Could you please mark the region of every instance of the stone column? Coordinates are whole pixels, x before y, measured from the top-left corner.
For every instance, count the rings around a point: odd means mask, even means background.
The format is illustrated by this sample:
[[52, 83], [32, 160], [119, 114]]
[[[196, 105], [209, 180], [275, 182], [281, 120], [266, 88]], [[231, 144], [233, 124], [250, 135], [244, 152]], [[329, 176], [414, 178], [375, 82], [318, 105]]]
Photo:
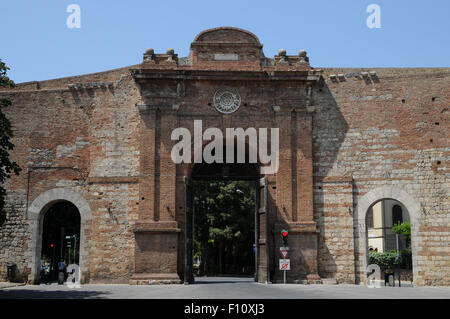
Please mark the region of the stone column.
[[171, 140], [171, 136], [172, 130], [178, 127], [178, 122], [176, 110], [170, 109], [164, 109], [161, 113], [160, 123], [159, 146], [159, 164], [160, 166], [158, 180], [159, 178], [159, 207], [158, 220], [163, 221], [175, 221], [176, 216], [176, 165], [171, 157], [172, 146], [177, 142]]
[[[290, 249], [288, 257], [291, 261], [291, 269], [287, 274], [287, 282], [315, 282], [319, 280], [317, 255], [318, 249], [318, 235], [316, 231], [316, 224], [313, 219], [313, 169], [312, 146], [312, 107], [307, 108], [303, 106], [294, 109], [288, 121], [278, 122], [281, 127], [289, 128], [291, 133], [284, 137], [280, 133], [280, 144], [289, 144], [290, 150], [279, 156], [284, 159], [284, 170], [281, 169], [283, 161], [279, 161], [281, 174], [277, 175], [277, 183], [284, 185], [279, 192], [285, 194], [277, 196], [277, 204], [279, 210], [284, 210], [285, 197], [289, 196], [290, 207], [287, 221], [280, 220], [274, 227], [275, 239], [275, 248], [276, 260], [280, 258], [279, 248], [282, 244], [281, 239], [281, 230], [286, 228], [289, 232], [288, 244]], [[282, 280], [283, 275], [276, 264], [275, 282]], [[278, 201], [281, 196], [282, 201]]]
[[141, 158], [141, 166], [140, 191], [141, 203], [139, 213], [139, 220], [135, 225], [133, 230], [135, 234], [135, 272], [131, 279], [129, 284], [146, 284], [181, 283], [177, 271], [178, 237], [180, 232], [175, 217], [176, 168], [170, 156], [172, 142], [169, 137], [176, 124], [176, 113], [157, 106], [141, 105], [139, 107], [143, 124], [141, 131], [141, 142], [140, 146]]
[[279, 129], [279, 168], [276, 177], [277, 194], [276, 199], [277, 207], [281, 216], [282, 216], [283, 221], [278, 221], [281, 222], [287, 223], [293, 220], [292, 194], [292, 178], [293, 174], [292, 169], [292, 148], [291, 141], [292, 137], [291, 122], [291, 110], [281, 110], [275, 113], [275, 121], [276, 125]]
[[296, 120], [297, 138], [296, 160], [296, 165], [297, 195], [296, 207], [297, 215], [295, 221], [302, 222], [313, 222], [313, 176], [312, 131], [312, 113], [304, 109], [296, 111]]
[[155, 193], [156, 185], [155, 178], [156, 164], [156, 131], [157, 121], [156, 117], [157, 111], [156, 107], [145, 105], [137, 105], [140, 113], [141, 122], [140, 135], [140, 167], [139, 190], [139, 195], [140, 199], [139, 206], [139, 221], [149, 220], [155, 220]]

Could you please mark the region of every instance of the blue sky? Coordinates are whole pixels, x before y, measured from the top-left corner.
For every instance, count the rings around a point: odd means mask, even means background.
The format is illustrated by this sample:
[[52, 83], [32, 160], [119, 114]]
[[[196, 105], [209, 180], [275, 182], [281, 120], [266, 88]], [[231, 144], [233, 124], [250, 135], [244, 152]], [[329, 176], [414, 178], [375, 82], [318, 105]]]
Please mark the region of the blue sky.
[[[163, 53], [171, 46], [180, 57], [188, 55], [190, 43], [200, 31], [217, 26], [232, 26], [247, 29], [259, 37], [266, 56], [273, 57], [280, 48], [285, 48], [288, 54], [297, 54], [300, 49], [306, 49], [313, 67], [450, 67], [450, 0], [286, 0], [282, 1], [250, 0], [173, 0], [169, 1], [137, 0], [120, 1], [114, 0], [17, 0], [11, 1], [3, 0], [0, 5], [2, 32], [0, 44], [0, 57], [11, 69], [8, 74], [16, 83], [96, 72], [140, 63], [145, 49], [151, 47], [158, 53]], [[67, 16], [66, 7], [71, 4], [78, 4], [81, 9], [81, 29], [69, 29], [66, 25]], [[378, 4], [381, 9], [381, 29], [369, 29], [365, 22], [369, 15], [366, 11], [368, 4]]]

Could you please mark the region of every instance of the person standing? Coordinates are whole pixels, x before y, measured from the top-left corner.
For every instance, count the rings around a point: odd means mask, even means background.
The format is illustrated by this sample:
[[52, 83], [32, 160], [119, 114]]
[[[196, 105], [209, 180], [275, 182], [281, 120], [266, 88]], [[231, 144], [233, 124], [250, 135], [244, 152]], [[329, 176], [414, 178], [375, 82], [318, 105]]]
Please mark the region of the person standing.
[[44, 261], [43, 269], [44, 273], [43, 280], [46, 285], [49, 284], [50, 284], [50, 263], [49, 265], [48, 261]]
[[65, 277], [65, 269], [66, 265], [64, 259], [61, 259], [59, 263], [58, 264], [58, 284], [62, 285], [64, 283]]

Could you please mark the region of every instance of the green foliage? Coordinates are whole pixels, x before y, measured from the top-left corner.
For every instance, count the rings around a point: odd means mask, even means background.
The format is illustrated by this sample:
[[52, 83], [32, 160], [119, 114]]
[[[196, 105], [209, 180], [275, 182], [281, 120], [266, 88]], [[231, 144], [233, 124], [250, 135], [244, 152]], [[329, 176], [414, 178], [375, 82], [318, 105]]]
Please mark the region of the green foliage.
[[194, 258], [197, 258], [202, 256], [202, 250], [201, 252], [202, 243], [195, 239], [194, 240]]
[[405, 235], [405, 236], [409, 242], [411, 239], [411, 227], [409, 222], [406, 223], [402, 222], [395, 225], [394, 225], [392, 229], [393, 233], [401, 235]]
[[[234, 240], [245, 236], [241, 229], [247, 229], [253, 223], [254, 216], [251, 211], [254, 209], [254, 191], [249, 183], [238, 181], [229, 182], [219, 181], [213, 182], [199, 182], [195, 184], [195, 196], [194, 200], [195, 206], [195, 210], [196, 238], [203, 243], [209, 240]], [[239, 188], [244, 194], [240, 196], [236, 191]], [[202, 229], [202, 225], [206, 225]]]
[[254, 228], [254, 183], [242, 181], [197, 181], [194, 185], [194, 204], [195, 242], [194, 257], [202, 256], [202, 263], [208, 260], [208, 269], [203, 269], [207, 272], [214, 273], [232, 271], [221, 266], [228, 264], [245, 264], [246, 259], [251, 260], [253, 256]]
[[369, 264], [375, 264], [379, 266], [381, 270], [381, 271], [394, 269], [397, 264], [396, 261], [397, 255], [396, 251], [384, 252], [379, 252], [369, 251]]
[[[398, 266], [397, 257], [397, 250], [393, 250], [388, 252], [381, 252], [369, 251], [369, 264], [376, 264], [380, 267], [381, 271], [389, 270], [393, 270]], [[406, 249], [401, 251], [400, 252], [400, 268], [405, 269], [412, 269], [412, 256], [411, 249]]]
[[7, 72], [9, 69], [4, 62], [0, 59], [0, 87], [7, 87], [11, 88], [15, 87], [15, 83], [7, 77]]
[[399, 223], [393, 226], [392, 231], [394, 234], [403, 235], [405, 236], [406, 240], [406, 245], [407, 247], [411, 247], [411, 227], [409, 222], [406, 223], [402, 222], [403, 223]]
[[[369, 264], [376, 264], [380, 267], [382, 271], [387, 270], [392, 270], [398, 266], [397, 255], [397, 250], [393, 250], [388, 252], [381, 252], [369, 251]], [[404, 224], [404, 223], [399, 223], [393, 226], [392, 231], [394, 234], [403, 235], [405, 236], [407, 243], [407, 247], [410, 247], [411, 237], [411, 227], [409, 222]], [[411, 250], [412, 249], [408, 248], [400, 251], [400, 268], [405, 269], [412, 269], [412, 255]]]
[[[5, 203], [6, 190], [3, 185], [11, 176], [10, 174], [12, 170], [17, 175], [20, 173], [21, 169], [15, 162], [11, 162], [9, 156], [14, 147], [11, 141], [13, 134], [11, 127], [11, 123], [3, 112], [3, 108], [10, 106], [11, 104], [10, 100], [2, 98], [0, 98], [0, 226], [5, 222], [5, 214], [3, 210]], [[4, 62], [0, 59], [0, 87], [4, 87], [11, 88], [15, 86], [14, 82], [8, 78], [6, 74], [9, 69]]]

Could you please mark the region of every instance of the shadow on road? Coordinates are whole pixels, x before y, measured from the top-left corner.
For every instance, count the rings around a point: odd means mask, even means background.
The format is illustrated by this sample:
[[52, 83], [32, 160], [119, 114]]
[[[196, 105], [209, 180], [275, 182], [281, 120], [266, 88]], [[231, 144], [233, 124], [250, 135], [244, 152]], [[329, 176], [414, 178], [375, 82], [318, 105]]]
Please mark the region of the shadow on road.
[[195, 277], [195, 284], [216, 284], [237, 283], [253, 283], [255, 278], [251, 277]]
[[76, 288], [69, 290], [51, 290], [35, 289], [4, 289], [0, 290], [0, 299], [99, 299], [108, 298], [109, 292], [103, 291], [92, 291], [78, 290]]

